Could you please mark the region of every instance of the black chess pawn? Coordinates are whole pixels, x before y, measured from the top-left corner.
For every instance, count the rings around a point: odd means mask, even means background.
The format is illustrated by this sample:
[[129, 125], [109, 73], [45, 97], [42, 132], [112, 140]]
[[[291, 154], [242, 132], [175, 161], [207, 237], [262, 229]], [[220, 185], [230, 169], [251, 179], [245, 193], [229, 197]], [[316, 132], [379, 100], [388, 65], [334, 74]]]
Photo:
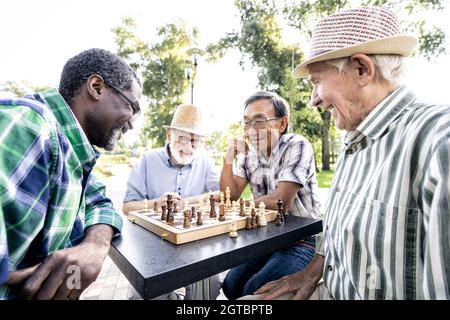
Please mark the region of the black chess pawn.
[[276, 226], [281, 226], [282, 222], [280, 213], [277, 213], [275, 222]]
[[243, 198], [240, 198], [239, 203], [240, 207], [239, 216], [244, 217], [245, 215], [244, 202]]
[[191, 225], [191, 211], [189, 210], [187, 210], [183, 212], [184, 216], [183, 228], [189, 228]]
[[281, 223], [284, 222], [284, 204], [282, 200], [283, 199], [279, 199], [277, 202], [277, 210], [280, 216], [280, 219]]
[[162, 205], [161, 208], [162, 212], [161, 216], [161, 220], [163, 221], [167, 219], [167, 207], [166, 205]]
[[196, 210], [195, 206], [192, 206], [191, 209], [191, 218], [192, 220], [196, 218]]
[[252, 229], [252, 218], [249, 216], [246, 217], [246, 222], [245, 229], [248, 230]]
[[154, 203], [154, 208], [153, 209], [155, 213], [158, 211], [158, 203], [156, 200]]
[[199, 211], [197, 213], [197, 220], [196, 224], [198, 225], [202, 225], [203, 223], [202, 217], [202, 213], [203, 212]]
[[220, 210], [219, 217], [219, 221], [223, 221], [227, 220], [225, 218], [225, 206], [222, 202], [222, 204], [220, 204]]
[[173, 204], [173, 212], [174, 214], [178, 213], [177, 203], [175, 201]]

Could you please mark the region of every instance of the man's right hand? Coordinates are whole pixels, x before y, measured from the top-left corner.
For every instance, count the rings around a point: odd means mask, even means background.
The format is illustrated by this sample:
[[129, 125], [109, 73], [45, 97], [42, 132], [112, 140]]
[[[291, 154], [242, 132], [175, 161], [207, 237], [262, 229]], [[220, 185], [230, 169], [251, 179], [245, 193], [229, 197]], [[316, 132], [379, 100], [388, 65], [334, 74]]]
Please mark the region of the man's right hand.
[[172, 195], [173, 204], [174, 202], [176, 205], [181, 198], [179, 194], [174, 192], [165, 192], [164, 194], [159, 197], [157, 201], [158, 203], [158, 207], [160, 207], [163, 205], [167, 205], [167, 195]]
[[239, 138], [235, 137], [236, 138], [231, 138], [229, 141], [228, 147], [225, 159], [228, 164], [232, 164], [236, 156], [241, 153], [245, 154], [249, 151], [249, 147], [247, 143], [243, 138]]
[[254, 294], [260, 294], [264, 295], [262, 300], [272, 300], [277, 298], [287, 293], [291, 293], [295, 296], [292, 297], [293, 300], [305, 300], [309, 298], [315, 289], [317, 281], [310, 279], [305, 276], [303, 272], [298, 272], [298, 273], [280, 278], [280, 279], [270, 282], [258, 289]]

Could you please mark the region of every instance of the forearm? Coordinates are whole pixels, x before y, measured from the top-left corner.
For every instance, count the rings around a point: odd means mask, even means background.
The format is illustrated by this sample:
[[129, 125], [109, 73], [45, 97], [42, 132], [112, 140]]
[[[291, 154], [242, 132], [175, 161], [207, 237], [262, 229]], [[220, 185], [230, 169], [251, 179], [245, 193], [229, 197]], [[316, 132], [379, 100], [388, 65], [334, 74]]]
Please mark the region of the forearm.
[[110, 248], [111, 242], [113, 235], [113, 230], [111, 226], [104, 224], [98, 224], [90, 227], [86, 230], [86, 233], [82, 244], [87, 245], [91, 245], [95, 247], [97, 252], [105, 257], [108, 253]]
[[232, 162], [230, 162], [225, 156], [223, 166], [220, 178], [220, 190], [226, 190], [227, 187], [231, 188], [230, 189], [230, 194], [231, 200], [237, 200], [240, 196], [242, 192], [242, 189], [239, 193], [237, 182], [236, 184], [235, 178], [233, 174]]
[[[144, 200], [132, 200], [134, 201], [130, 201], [123, 204], [122, 210], [125, 215], [127, 215], [132, 211], [142, 210], [144, 207]], [[149, 199], [147, 202], [147, 206], [148, 208], [152, 208], [153, 206], [153, 201], [152, 203]]]
[[321, 279], [323, 275], [324, 263], [324, 258], [322, 255], [316, 254], [308, 265], [303, 272], [305, 279], [307, 279], [315, 282], [316, 283]]

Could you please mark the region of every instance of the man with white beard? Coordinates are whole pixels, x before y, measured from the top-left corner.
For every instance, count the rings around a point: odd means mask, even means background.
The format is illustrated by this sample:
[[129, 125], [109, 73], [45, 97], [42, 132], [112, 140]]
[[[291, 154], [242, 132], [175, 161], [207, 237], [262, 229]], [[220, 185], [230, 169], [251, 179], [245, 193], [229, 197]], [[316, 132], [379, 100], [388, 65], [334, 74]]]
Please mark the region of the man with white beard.
[[[219, 193], [219, 177], [212, 159], [205, 153], [199, 150], [205, 135], [203, 130], [201, 110], [193, 105], [179, 105], [176, 110], [170, 126], [163, 126], [166, 130], [166, 138], [168, 142], [164, 147], [150, 150], [144, 153], [137, 165], [132, 168], [128, 181], [126, 194], [124, 200], [123, 211], [126, 215], [131, 211], [143, 209], [144, 207], [153, 208], [155, 201], [160, 206], [165, 203], [168, 194], [172, 195], [174, 200], [183, 206], [185, 199], [191, 203], [197, 202], [204, 193], [211, 191], [217, 197]], [[219, 293], [220, 285], [216, 276], [188, 285], [185, 299], [215, 299]], [[163, 295], [162, 299], [178, 299], [179, 295], [172, 293]]]

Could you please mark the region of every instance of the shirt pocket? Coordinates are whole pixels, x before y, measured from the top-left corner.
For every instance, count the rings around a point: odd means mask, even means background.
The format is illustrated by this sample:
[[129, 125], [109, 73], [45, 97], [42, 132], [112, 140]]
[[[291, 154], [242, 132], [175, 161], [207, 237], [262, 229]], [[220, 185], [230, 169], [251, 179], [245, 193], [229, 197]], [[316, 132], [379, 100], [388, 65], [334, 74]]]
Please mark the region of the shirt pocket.
[[[391, 298], [404, 298], [403, 293], [411, 294], [410, 298], [414, 298], [416, 290], [415, 285], [418, 271], [422, 266], [420, 258], [420, 252], [422, 228], [422, 211], [417, 208], [404, 207], [365, 197], [353, 192], [348, 199], [344, 210], [348, 216], [342, 220], [343, 236], [342, 248], [345, 248], [345, 255], [348, 265], [358, 266], [358, 268], [351, 268], [352, 276], [362, 296], [366, 299], [373, 299], [378, 297]], [[400, 292], [394, 288], [403, 286], [406, 290]]]

